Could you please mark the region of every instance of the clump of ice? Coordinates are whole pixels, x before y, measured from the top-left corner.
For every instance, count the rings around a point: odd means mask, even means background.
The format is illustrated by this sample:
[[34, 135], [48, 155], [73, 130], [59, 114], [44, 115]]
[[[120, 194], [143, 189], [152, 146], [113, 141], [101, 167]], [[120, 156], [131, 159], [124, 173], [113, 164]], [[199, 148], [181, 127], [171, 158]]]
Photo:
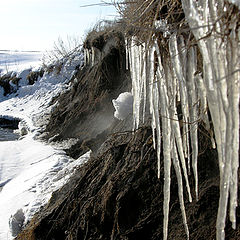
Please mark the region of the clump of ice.
[[114, 117], [115, 117], [120, 120], [124, 120], [128, 115], [132, 113], [133, 109], [133, 95], [129, 92], [123, 92], [125, 93], [121, 93], [116, 100], [114, 98], [112, 101], [114, 107], [116, 111], [115, 110]]

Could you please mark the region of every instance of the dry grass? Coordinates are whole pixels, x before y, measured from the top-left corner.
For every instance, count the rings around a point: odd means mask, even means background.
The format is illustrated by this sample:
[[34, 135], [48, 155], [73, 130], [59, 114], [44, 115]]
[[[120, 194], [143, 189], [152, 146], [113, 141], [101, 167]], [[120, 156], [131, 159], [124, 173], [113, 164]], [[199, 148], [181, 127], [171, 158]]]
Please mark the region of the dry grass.
[[121, 3], [115, 3], [116, 7], [117, 7], [119, 12], [122, 17], [122, 21], [125, 26], [127, 36], [137, 36], [139, 40], [144, 42], [149, 41], [156, 37], [161, 38], [165, 38], [165, 29], [156, 26], [156, 21], [163, 21], [168, 25], [168, 29], [169, 33], [177, 30], [179, 31], [185, 27], [186, 27], [185, 21], [185, 17], [183, 11], [180, 0], [161, 0], [163, 1], [155, 0], [137, 0], [139, 1], [132, 0], [128, 0]]
[[119, 38], [120, 37], [119, 33], [123, 31], [120, 28], [120, 24], [116, 22], [112, 21], [99, 21], [93, 28], [89, 30], [86, 36], [84, 44], [83, 43], [84, 48], [90, 49], [92, 46], [97, 48], [101, 51], [103, 47], [109, 38], [115, 36]]

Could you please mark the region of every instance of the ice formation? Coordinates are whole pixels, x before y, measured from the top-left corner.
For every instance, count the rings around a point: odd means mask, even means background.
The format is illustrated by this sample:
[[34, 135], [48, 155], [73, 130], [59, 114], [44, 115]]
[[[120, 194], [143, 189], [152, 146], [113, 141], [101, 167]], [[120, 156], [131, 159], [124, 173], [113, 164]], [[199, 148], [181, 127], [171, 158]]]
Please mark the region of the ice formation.
[[[169, 38], [169, 58], [163, 55], [159, 49], [159, 42], [155, 41], [152, 45], [147, 48], [145, 43], [138, 43], [134, 37], [127, 40], [127, 51], [132, 80], [133, 112], [134, 128], [138, 128], [145, 120], [148, 110], [151, 115], [154, 147], [157, 151], [158, 161], [158, 177], [160, 177], [160, 161], [161, 149], [163, 149], [164, 179], [164, 218], [163, 239], [167, 240], [171, 177], [170, 173], [172, 163], [176, 173], [179, 189], [179, 201], [186, 233], [189, 238], [183, 195], [183, 183], [182, 176], [184, 176], [190, 203], [192, 199], [189, 184], [187, 171], [193, 171], [195, 179], [195, 195], [198, 200], [198, 171], [197, 167], [198, 151], [198, 121], [203, 121], [212, 139], [212, 146], [217, 148], [219, 161], [220, 181], [220, 197], [216, 228], [217, 228], [217, 240], [225, 239], [224, 230], [228, 203], [230, 219], [233, 228], [236, 228], [236, 217], [239, 157], [239, 70], [239, 31], [237, 27], [237, 20], [233, 19], [230, 30], [219, 18], [219, 12], [224, 11], [224, 5], [222, 0], [204, 1], [182, 0], [183, 9], [191, 30], [197, 42], [198, 48], [202, 57], [203, 70], [199, 73], [197, 53], [197, 46], [187, 48], [184, 36], [174, 33]], [[209, 128], [208, 109], [213, 123], [213, 129]], [[219, 33], [225, 33], [227, 29], [230, 35], [223, 37]], [[181, 114], [177, 110], [177, 102], [181, 108]], [[239, 1], [230, 1], [235, 4]]]

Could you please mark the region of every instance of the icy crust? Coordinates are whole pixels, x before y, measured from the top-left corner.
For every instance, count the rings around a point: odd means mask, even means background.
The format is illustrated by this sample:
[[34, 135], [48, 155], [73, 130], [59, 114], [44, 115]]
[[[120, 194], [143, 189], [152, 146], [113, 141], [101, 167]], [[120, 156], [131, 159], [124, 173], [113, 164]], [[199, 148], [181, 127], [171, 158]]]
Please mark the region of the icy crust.
[[19, 124], [19, 130], [25, 137], [18, 141], [6, 142], [0, 142], [0, 207], [1, 211], [0, 226], [0, 239], [12, 239], [40, 208], [50, 199], [52, 192], [58, 189], [68, 181], [76, 166], [80, 165], [90, 157], [88, 153], [76, 160], [67, 157], [64, 151], [56, 147], [47, 145], [42, 142], [34, 140], [41, 130], [43, 130], [45, 125], [48, 120], [48, 115], [54, 106], [48, 106], [53, 97], [64, 91], [70, 87], [69, 83], [76, 71], [76, 66], [81, 65], [82, 59], [82, 55], [77, 55], [68, 60], [63, 60], [62, 67], [59, 73], [59, 69], [54, 69], [49, 73], [45, 72], [42, 78], [40, 78], [32, 85], [27, 85], [26, 77], [30, 70], [25, 70], [17, 75], [23, 79], [20, 82], [20, 86], [17, 92], [6, 97], [2, 96], [0, 104], [0, 116], [4, 117], [10, 120], [15, 119], [21, 120]]
[[[223, 39], [214, 32], [215, 30], [219, 33], [225, 31], [224, 24], [219, 25], [218, 12], [223, 10], [223, 1], [219, 0], [211, 1], [182, 0], [184, 11], [195, 38], [198, 40], [198, 44], [203, 60], [203, 73], [197, 72], [197, 47], [187, 47], [183, 36], [174, 34], [169, 37], [169, 46], [170, 60], [163, 63], [157, 41], [147, 49], [145, 43], [140, 44], [133, 38], [127, 40], [127, 50], [132, 80], [134, 130], [138, 128], [144, 121], [148, 109], [152, 119], [153, 143], [157, 151], [158, 161], [158, 177], [160, 177], [161, 149], [163, 149], [164, 179], [164, 220], [163, 239], [167, 240], [168, 230], [168, 222], [171, 178], [170, 173], [171, 164], [173, 163], [178, 181], [180, 206], [187, 238], [189, 238], [183, 195], [183, 180], [184, 176], [189, 200], [192, 201], [187, 172], [193, 172], [195, 180], [195, 195], [198, 200], [198, 171], [197, 167], [198, 153], [198, 122], [202, 120], [211, 136], [213, 147], [217, 147], [219, 159], [220, 183], [220, 195], [217, 222], [217, 240], [225, 240], [224, 230], [228, 203], [229, 205], [229, 213], [233, 228], [236, 228], [236, 216], [239, 160], [239, 77], [239, 33], [235, 22], [231, 27], [229, 38]], [[180, 102], [182, 117], [181, 122], [178, 117], [176, 102]], [[208, 106], [214, 128], [214, 132], [211, 131], [207, 111]]]

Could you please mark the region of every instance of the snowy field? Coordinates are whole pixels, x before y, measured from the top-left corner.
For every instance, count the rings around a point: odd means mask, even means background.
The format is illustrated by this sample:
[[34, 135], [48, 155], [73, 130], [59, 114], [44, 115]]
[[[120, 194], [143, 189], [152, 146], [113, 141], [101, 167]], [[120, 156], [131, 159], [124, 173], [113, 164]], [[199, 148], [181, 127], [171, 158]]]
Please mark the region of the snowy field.
[[[33, 85], [26, 85], [26, 78], [28, 70], [19, 73], [19, 68], [11, 69], [18, 71], [18, 76], [23, 77], [20, 81], [21, 86], [17, 92], [5, 97], [0, 94], [0, 117], [21, 119], [19, 126], [19, 132], [23, 132], [27, 133], [18, 140], [12, 141], [0, 141], [0, 207], [1, 211], [0, 216], [0, 240], [11, 240], [18, 233], [20, 229], [51, 197], [51, 193], [61, 187], [69, 178], [74, 171], [75, 167], [86, 161], [90, 157], [88, 153], [76, 160], [69, 158], [61, 149], [49, 145], [36, 139], [45, 125], [47, 120], [45, 116], [50, 113], [53, 106], [49, 107], [49, 103], [53, 97], [64, 91], [70, 87], [69, 81], [74, 72], [75, 66], [82, 61], [82, 56], [76, 56], [73, 61], [65, 63], [59, 75], [54, 70], [51, 74], [46, 74]], [[28, 68], [32, 63], [32, 58], [29, 58], [30, 62], [27, 61], [27, 55], [20, 53], [20, 57], [15, 60], [24, 59], [24, 64], [29, 63]], [[4, 63], [3, 58], [0, 53], [1, 59], [1, 63]], [[0, 64], [0, 68], [4, 68], [4, 64]], [[14, 56], [11, 61], [14, 62]]]
[[13, 71], [18, 71], [18, 72], [28, 68], [36, 68], [40, 66], [42, 61], [43, 53], [41, 52], [32, 52], [12, 51], [1, 51], [0, 49], [0, 73], [2, 74]]

